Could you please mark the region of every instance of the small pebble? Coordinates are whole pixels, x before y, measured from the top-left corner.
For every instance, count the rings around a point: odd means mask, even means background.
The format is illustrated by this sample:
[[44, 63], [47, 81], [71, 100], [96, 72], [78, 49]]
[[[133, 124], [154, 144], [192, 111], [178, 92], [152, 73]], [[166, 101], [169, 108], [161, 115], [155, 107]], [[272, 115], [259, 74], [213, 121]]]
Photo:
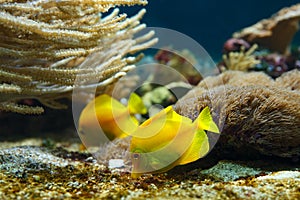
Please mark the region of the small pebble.
[[64, 194], [64, 198], [65, 197], [69, 198], [72, 197], [72, 194], [68, 192]]
[[36, 181], [39, 181], [40, 180], [40, 176], [36, 175], [33, 175], [33, 179]]
[[125, 167], [124, 160], [120, 159], [112, 159], [108, 161], [110, 162], [109, 163], [108, 165], [109, 169], [120, 168], [121, 168]]

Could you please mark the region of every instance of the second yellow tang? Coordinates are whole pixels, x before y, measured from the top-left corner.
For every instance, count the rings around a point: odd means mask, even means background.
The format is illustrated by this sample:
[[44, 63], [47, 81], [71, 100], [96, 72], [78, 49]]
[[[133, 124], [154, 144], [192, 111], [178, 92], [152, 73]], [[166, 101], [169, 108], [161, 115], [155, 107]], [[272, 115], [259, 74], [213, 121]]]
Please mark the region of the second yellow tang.
[[105, 134], [109, 140], [113, 140], [116, 138], [123, 138], [127, 136], [135, 130], [138, 126], [138, 122], [134, 115], [139, 113], [144, 115], [147, 111], [147, 110], [138, 94], [132, 93], [128, 101], [127, 107], [115, 99], [108, 95], [104, 94], [97, 97], [86, 106], [83, 110], [80, 116], [79, 121], [79, 133], [91, 138], [90, 140], [92, 140], [93, 135], [97, 135], [101, 132], [105, 133]]

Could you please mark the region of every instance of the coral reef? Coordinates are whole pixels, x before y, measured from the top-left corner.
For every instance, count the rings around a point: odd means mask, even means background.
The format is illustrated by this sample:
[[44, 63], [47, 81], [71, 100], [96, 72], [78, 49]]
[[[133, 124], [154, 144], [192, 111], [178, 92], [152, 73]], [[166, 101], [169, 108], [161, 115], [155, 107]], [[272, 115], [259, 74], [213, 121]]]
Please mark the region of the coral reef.
[[[299, 49], [290, 48], [292, 40], [298, 29], [300, 17], [300, 4], [295, 5], [281, 10], [270, 18], [262, 20], [252, 26], [251, 26], [233, 34], [233, 38], [228, 39], [224, 44], [222, 61], [219, 64], [220, 71], [224, 71], [227, 69], [231, 70], [252, 71], [262, 71], [274, 78], [278, 77], [285, 72], [295, 69], [299, 69], [300, 58]], [[253, 48], [250, 48], [251, 44]]]
[[235, 38], [231, 38], [229, 39], [224, 43], [223, 48], [223, 54], [227, 54], [233, 51], [234, 52], [240, 51], [242, 46], [245, 49], [243, 50], [248, 50], [250, 48], [250, 44], [244, 40], [243, 39]]
[[277, 78], [286, 72], [295, 69], [300, 69], [299, 62], [300, 64], [300, 57], [299, 50], [295, 49], [290, 53], [286, 55], [271, 52], [267, 49], [260, 49], [255, 43], [250, 49], [250, 44], [242, 39], [231, 38], [224, 43], [222, 61], [218, 63], [219, 71], [223, 72], [227, 70], [253, 71], [260, 71], [264, 72], [273, 78]]
[[[286, 36], [285, 37], [287, 27], [281, 24], [274, 28], [275, 33], [270, 33], [266, 34], [266, 30], [261, 32], [271, 37], [260, 37], [260, 34], [256, 35], [256, 31], [252, 27], [273, 27], [275, 21], [269, 20], [262, 20], [263, 26], [259, 23], [249, 28], [244, 29], [241, 33], [235, 33], [234, 36], [238, 38], [229, 38], [224, 44], [222, 61], [218, 65], [220, 71], [222, 72], [226, 70], [257, 71], [262, 71], [274, 78], [276, 78], [288, 71], [295, 69], [300, 69], [300, 57], [299, 48], [295, 48], [288, 49], [289, 43], [291, 39], [285, 42]], [[285, 12], [290, 13], [283, 17], [292, 17], [287, 21], [294, 26], [298, 26], [300, 16], [299, 7], [300, 6], [296, 5], [288, 9], [284, 9], [273, 17], [280, 21], [282, 18], [278, 17], [283, 13], [286, 14]], [[285, 51], [274, 48], [274, 44], [281, 43], [283, 40], [285, 43]], [[297, 29], [292, 33], [290, 33], [289, 37], [293, 37]], [[280, 38], [279, 42], [276, 38]]]
[[[144, 35], [134, 38], [135, 34], [141, 31], [146, 26], [139, 22], [145, 12], [144, 8], [132, 18], [127, 18], [126, 14], [119, 14], [119, 9], [114, 9], [110, 14], [106, 14], [110, 8], [120, 5], [144, 5], [148, 2], [144, 0], [122, 0], [118, 1], [104, 0], [88, 1], [69, 0], [61, 1], [51, 0], [47, 1], [37, 0], [22, 1], [18, 0], [0, 1], [0, 19], [1, 23], [0, 40], [0, 95], [0, 110], [16, 112], [26, 114], [37, 114], [43, 112], [43, 108], [18, 103], [23, 99], [35, 99], [44, 105], [53, 108], [62, 108], [66, 107], [57, 100], [70, 96], [74, 87], [88, 88], [92, 84], [98, 87], [97, 93], [102, 93], [107, 85], [111, 84], [119, 78], [125, 75], [127, 71], [134, 67], [133, 63], [137, 60], [134, 56], [128, 58], [128, 54], [133, 54], [154, 44], [158, 40], [152, 37], [154, 33], [150, 31]], [[76, 78], [79, 82], [75, 83]]]
[[284, 73], [291, 70], [296, 69], [300, 69], [297, 63], [299, 63], [299, 59], [300, 59], [299, 55], [293, 53], [286, 55], [284, 55], [276, 53], [271, 53], [263, 55], [258, 55], [257, 57], [261, 62], [253, 68], [250, 70], [257, 71], [263, 71], [269, 75], [274, 78], [276, 78], [280, 76]]
[[247, 41], [252, 44], [256, 43], [260, 46], [279, 53], [284, 54], [289, 52], [289, 46], [295, 34], [299, 28], [300, 12], [300, 3], [287, 8], [284, 8], [270, 18], [268, 19], [264, 19], [260, 21], [253, 25], [233, 34], [233, 38], [241, 38]]
[[169, 47], [167, 47], [167, 48], [159, 50], [156, 54], [154, 58], [161, 64], [163, 64], [171, 67], [176, 70], [187, 79], [188, 82], [193, 85], [197, 85], [202, 78], [200, 74], [196, 69], [195, 67], [198, 63], [197, 59], [195, 57], [192, 52], [187, 49], [183, 49], [182, 51], [178, 51]]
[[221, 136], [218, 142], [224, 152], [227, 148], [231, 149], [230, 152], [237, 152], [246, 155], [250, 152], [254, 152], [262, 154], [295, 159], [299, 159], [300, 155], [300, 141], [299, 137], [300, 123], [300, 101], [299, 84], [300, 74], [298, 70], [293, 70], [275, 80], [260, 72], [254, 72], [248, 73], [228, 71], [216, 77], [209, 77], [205, 79], [194, 89], [176, 103], [175, 110], [180, 114], [188, 117], [194, 120], [205, 106], [210, 106], [215, 119], [219, 121], [219, 125], [221, 130]]
[[261, 61], [257, 59], [255, 55], [252, 55], [258, 46], [255, 44], [245, 52], [245, 46], [241, 46], [239, 52], [232, 51], [227, 54], [223, 54], [223, 61], [225, 66], [219, 66], [222, 72], [223, 71], [226, 69], [233, 70], [247, 71], [255, 67], [255, 65], [259, 64], [260, 62]]
[[175, 103], [176, 101], [176, 97], [165, 87], [159, 87], [155, 88], [151, 91], [147, 92], [142, 98], [143, 98], [143, 101], [146, 107], [149, 108], [154, 105], [160, 105], [164, 107], [168, 107], [167, 106]]

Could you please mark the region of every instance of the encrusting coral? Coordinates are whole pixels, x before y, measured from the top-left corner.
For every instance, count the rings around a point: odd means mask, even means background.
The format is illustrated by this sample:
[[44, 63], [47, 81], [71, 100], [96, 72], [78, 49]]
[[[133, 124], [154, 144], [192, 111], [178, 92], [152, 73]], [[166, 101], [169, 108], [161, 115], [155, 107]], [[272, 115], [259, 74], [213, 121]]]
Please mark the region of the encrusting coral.
[[[56, 100], [70, 96], [74, 87], [88, 88], [92, 85], [97, 88], [97, 93], [102, 93], [106, 87], [125, 75], [127, 71], [133, 68], [135, 63], [140, 57], [128, 56], [153, 45], [158, 40], [152, 37], [155, 33], [151, 31], [134, 39], [135, 34], [146, 27], [139, 22], [145, 12], [145, 8], [131, 18], [127, 18], [126, 14], [119, 14], [119, 9], [114, 9], [111, 13], [104, 16], [109, 9], [121, 5], [144, 5], [148, 2], [144, 0], [120, 0], [116, 1], [108, 0], [66, 0], [62, 1], [52, 0], [45, 1], [41, 0], [1, 0], [0, 5], [0, 93], [0, 110], [16, 112], [26, 114], [37, 114], [43, 112], [43, 108], [19, 104], [18, 101], [24, 99], [36, 99], [46, 106], [53, 108], [62, 108], [66, 107]], [[77, 84], [74, 80], [80, 80]]]
[[229, 152], [237, 152], [245, 155], [250, 152], [257, 152], [261, 154], [295, 159], [299, 159], [300, 155], [300, 140], [299, 136], [300, 124], [300, 95], [299, 91], [300, 85], [300, 74], [298, 70], [293, 70], [286, 73], [281, 77], [274, 80], [268, 76], [261, 72], [252, 72], [248, 73], [242, 72], [228, 71], [218, 76], [212, 77], [208, 77], [199, 83], [199, 85], [176, 103], [175, 110], [180, 114], [186, 116], [194, 120], [205, 106], [210, 106], [214, 119], [219, 122], [221, 136], [217, 144], [221, 146], [222, 151], [226, 151], [227, 148], [234, 149]]

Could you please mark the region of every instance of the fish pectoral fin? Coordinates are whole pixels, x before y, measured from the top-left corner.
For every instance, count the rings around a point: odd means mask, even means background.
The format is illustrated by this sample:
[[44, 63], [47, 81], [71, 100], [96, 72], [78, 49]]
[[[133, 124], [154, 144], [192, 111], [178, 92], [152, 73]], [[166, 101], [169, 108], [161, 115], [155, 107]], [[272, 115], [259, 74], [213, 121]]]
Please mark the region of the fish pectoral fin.
[[128, 103], [128, 107], [130, 114], [145, 114], [147, 113], [147, 109], [144, 104], [142, 100], [136, 93], [132, 93], [129, 98]]
[[203, 130], [198, 130], [195, 134], [195, 135], [192, 142], [190, 146], [187, 150], [182, 156], [178, 164], [181, 165], [187, 164], [195, 161], [203, 157], [208, 153], [209, 149], [209, 143], [208, 138], [206, 134]]
[[162, 169], [164, 167], [164, 163], [162, 163], [158, 161], [153, 161], [155, 162], [151, 162], [151, 167], [156, 171]]
[[199, 128], [203, 130], [205, 130], [216, 133], [220, 133], [218, 126], [217, 126], [213, 120], [210, 112], [209, 107], [205, 107], [200, 113], [198, 117], [195, 122], [197, 123]]

